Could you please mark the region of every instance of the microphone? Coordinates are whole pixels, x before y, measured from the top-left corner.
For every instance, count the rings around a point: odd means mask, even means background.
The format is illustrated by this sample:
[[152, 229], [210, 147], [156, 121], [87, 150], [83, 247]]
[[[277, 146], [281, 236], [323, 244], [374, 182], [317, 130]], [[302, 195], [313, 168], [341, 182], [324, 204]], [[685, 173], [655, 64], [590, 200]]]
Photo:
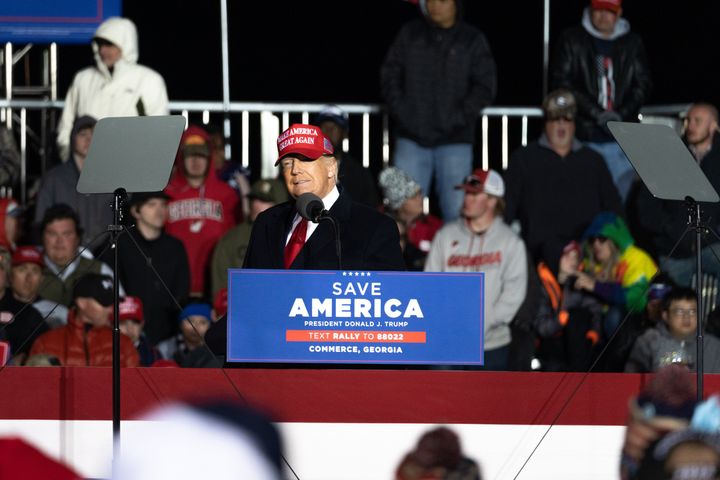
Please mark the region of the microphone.
[[333, 218], [325, 208], [324, 204], [318, 196], [310, 192], [306, 192], [297, 197], [296, 204], [296, 210], [302, 217], [315, 223], [325, 220], [329, 221], [332, 225], [334, 233], [337, 262], [337, 266], [338, 270], [342, 270], [342, 258], [339, 226]]
[[322, 201], [317, 195], [309, 192], [300, 195], [296, 201], [296, 210], [302, 217], [315, 223], [319, 223], [320, 220], [329, 216], [329, 212], [326, 210]]

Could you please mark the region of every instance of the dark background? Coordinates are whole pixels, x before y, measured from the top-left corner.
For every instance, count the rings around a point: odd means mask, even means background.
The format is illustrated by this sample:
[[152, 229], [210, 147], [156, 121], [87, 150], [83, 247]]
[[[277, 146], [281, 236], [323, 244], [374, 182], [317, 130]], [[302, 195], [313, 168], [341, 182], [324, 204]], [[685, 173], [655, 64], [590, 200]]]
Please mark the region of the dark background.
[[[367, 103], [381, 102], [378, 81], [378, 71], [386, 50], [402, 23], [419, 15], [418, 7], [401, 0], [314, 0], [301, 2], [228, 0], [231, 99], [235, 101]], [[655, 82], [650, 104], [681, 103], [702, 99], [720, 104], [720, 91], [716, 84], [719, 62], [720, 1], [668, 2], [625, 0], [624, 15], [645, 41]], [[141, 62], [159, 71], [165, 78], [171, 100], [222, 100], [220, 33], [220, 2], [216, 0], [186, 3], [161, 0], [123, 0], [123, 14], [138, 24]], [[542, 0], [505, 1], [465, 0], [465, 19], [485, 32], [498, 64], [499, 88], [495, 105], [539, 105], [542, 97]], [[64, 96], [74, 72], [92, 62], [89, 46], [59, 46], [59, 95]], [[560, 30], [579, 22], [586, 1], [552, 0], [551, 5], [551, 47]]]
[[[404, 0], [352, 0], [266, 1], [228, 0], [228, 17], [231, 100], [259, 102], [354, 103], [382, 103], [379, 85], [379, 70], [385, 54], [396, 33], [405, 22], [420, 15], [419, 8]], [[720, 104], [720, 91], [716, 84], [719, 68], [720, 1], [690, 1], [684, 2], [625, 0], [624, 13], [632, 29], [644, 38], [655, 85], [649, 104], [680, 104], [700, 100]], [[139, 29], [139, 61], [163, 74], [171, 100], [222, 101], [222, 74], [219, 0], [173, 2], [166, 0], [123, 0], [123, 15], [133, 20]], [[543, 0], [505, 1], [465, 0], [465, 19], [485, 32], [498, 66], [497, 106], [537, 106], [542, 102], [543, 64]], [[63, 98], [76, 71], [93, 63], [90, 45], [59, 45], [59, 96]], [[551, 50], [560, 31], [579, 22], [588, 0], [552, 0], [550, 15]], [[18, 84], [40, 84], [40, 56], [36, 47], [15, 79]], [[379, 121], [371, 127], [370, 166], [375, 177], [382, 167], [382, 129]], [[29, 174], [33, 178], [60, 160], [51, 152], [45, 156], [31, 144]], [[490, 167], [500, 168], [499, 119], [490, 119]], [[359, 119], [351, 119], [350, 138], [351, 153], [360, 158]], [[260, 171], [259, 142], [250, 143], [251, 180], [256, 179]], [[511, 119], [509, 143], [512, 149], [520, 144], [520, 121]], [[242, 147], [234, 125], [231, 143], [235, 158]], [[529, 124], [529, 139], [536, 138], [542, 125], [536, 119]], [[251, 116], [250, 135], [255, 138], [259, 129], [259, 119]], [[211, 123], [220, 124], [221, 114], [211, 115]], [[476, 150], [476, 167], [481, 161], [479, 141]], [[239, 114], [230, 118], [238, 126]], [[191, 122], [199, 122], [199, 115], [190, 117]], [[34, 160], [47, 157], [47, 164]]]

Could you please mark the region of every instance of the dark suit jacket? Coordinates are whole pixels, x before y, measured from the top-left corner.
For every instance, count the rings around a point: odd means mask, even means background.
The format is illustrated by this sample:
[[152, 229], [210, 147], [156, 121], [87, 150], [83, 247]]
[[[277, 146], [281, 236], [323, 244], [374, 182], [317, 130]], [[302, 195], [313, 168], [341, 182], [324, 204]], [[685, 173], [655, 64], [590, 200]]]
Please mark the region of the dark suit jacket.
[[[341, 192], [340, 196], [330, 210], [330, 214], [339, 226], [343, 270], [405, 270], [405, 265], [400, 247], [398, 227], [393, 219], [377, 211], [352, 201], [348, 194]], [[243, 268], [264, 269], [284, 269], [283, 263], [285, 243], [296, 211], [294, 200], [273, 207], [258, 215], [254, 223]], [[291, 266], [291, 269], [324, 270], [338, 270], [338, 265], [332, 225], [329, 221], [321, 221], [314, 233], [310, 236]]]

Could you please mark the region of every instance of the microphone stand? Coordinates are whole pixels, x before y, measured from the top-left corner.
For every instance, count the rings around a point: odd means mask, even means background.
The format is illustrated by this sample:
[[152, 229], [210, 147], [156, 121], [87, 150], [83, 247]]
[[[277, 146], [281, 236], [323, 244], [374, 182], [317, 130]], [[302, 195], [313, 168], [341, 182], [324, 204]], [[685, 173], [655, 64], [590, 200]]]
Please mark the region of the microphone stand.
[[123, 217], [122, 210], [127, 196], [126, 189], [119, 188], [114, 191], [113, 212], [113, 224], [107, 227], [111, 234], [111, 244], [114, 251], [113, 291], [114, 298], [113, 303], [112, 348], [112, 413], [113, 435], [113, 462], [119, 459], [120, 439], [120, 391], [121, 387], [120, 376], [120, 350], [119, 305], [119, 284], [118, 277], [119, 265], [118, 238], [123, 229], [122, 223]]
[[335, 244], [337, 260], [337, 269], [342, 271], [341, 248], [339, 226], [335, 220], [329, 214], [326, 210], [322, 210], [324, 211], [318, 216], [318, 221], [327, 220], [331, 223], [333, 228], [335, 240]]
[[332, 217], [327, 209], [325, 209], [322, 200], [317, 195], [307, 192], [300, 195], [296, 201], [296, 208], [297, 212], [300, 216], [317, 224], [324, 220], [330, 221], [333, 228], [335, 242], [337, 261], [337, 269], [342, 271], [342, 262], [339, 226], [336, 221]]
[[688, 229], [695, 229], [696, 269], [697, 325], [696, 330], [696, 367], [697, 399], [699, 403], [703, 400], [704, 354], [703, 335], [704, 327], [703, 315], [704, 310], [702, 290], [702, 247], [701, 243], [702, 235], [707, 229], [701, 220], [701, 211], [700, 204], [692, 198], [688, 196], [685, 200], [688, 208]]

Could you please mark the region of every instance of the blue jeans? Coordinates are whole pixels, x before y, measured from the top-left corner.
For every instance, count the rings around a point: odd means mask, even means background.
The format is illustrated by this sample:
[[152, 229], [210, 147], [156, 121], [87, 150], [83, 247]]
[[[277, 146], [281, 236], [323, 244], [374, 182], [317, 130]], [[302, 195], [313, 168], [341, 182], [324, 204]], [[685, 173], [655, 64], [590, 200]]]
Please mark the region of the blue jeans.
[[[661, 256], [659, 262], [661, 271], [665, 272], [674, 282], [680, 286], [684, 286], [689, 287], [693, 276], [696, 272], [696, 266], [697, 260], [695, 256], [679, 259]], [[720, 243], [714, 243], [701, 249], [701, 258], [703, 273], [720, 277]]]
[[508, 370], [508, 358], [510, 351], [510, 346], [508, 345], [491, 350], [486, 350], [484, 353], [484, 364], [482, 368], [484, 370]]
[[423, 147], [413, 141], [406, 138], [398, 138], [395, 143], [394, 160], [394, 166], [408, 173], [421, 187], [424, 195], [429, 195], [433, 176], [435, 175], [436, 192], [439, 202], [444, 222], [452, 221], [459, 216], [463, 201], [463, 190], [455, 190], [455, 186], [461, 183], [465, 177], [471, 173], [473, 160], [473, 148], [471, 144], [452, 144], [429, 148]]
[[627, 196], [634, 181], [638, 178], [633, 167], [620, 147], [614, 140], [607, 142], [587, 142], [586, 145], [602, 155], [609, 170], [613, 181], [620, 195], [623, 205], [626, 203]]

